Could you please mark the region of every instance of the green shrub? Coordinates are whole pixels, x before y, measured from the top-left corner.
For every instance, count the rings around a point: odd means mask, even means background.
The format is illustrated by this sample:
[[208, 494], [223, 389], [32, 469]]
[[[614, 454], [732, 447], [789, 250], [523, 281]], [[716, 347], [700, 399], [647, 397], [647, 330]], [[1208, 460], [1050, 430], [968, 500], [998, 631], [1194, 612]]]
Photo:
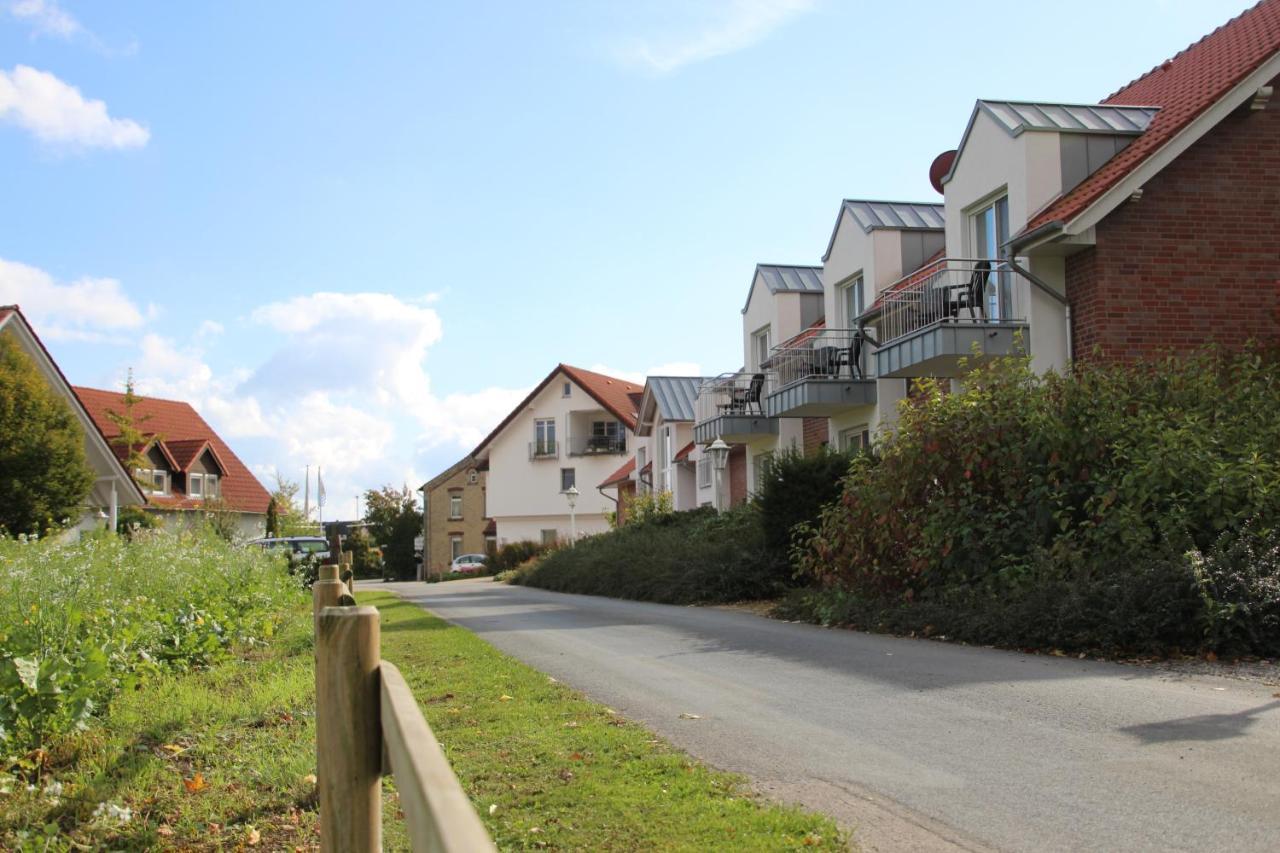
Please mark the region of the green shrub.
[[792, 548], [793, 533], [798, 525], [812, 525], [818, 521], [823, 509], [840, 497], [843, 479], [849, 471], [850, 455], [823, 447], [817, 454], [805, 456], [794, 449], [775, 455], [757, 491], [756, 499], [760, 509], [766, 546], [782, 558], [787, 558]]
[[136, 533], [132, 542], [107, 534], [75, 542], [0, 540], [0, 648], [0, 756], [16, 757], [82, 725], [118, 691], [155, 672], [205, 666], [229, 654], [235, 646], [268, 642], [284, 614], [302, 600], [301, 590], [279, 561], [256, 549], [234, 548], [207, 531], [177, 534], [155, 531]]
[[1204, 611], [1204, 637], [1208, 646], [1227, 652], [1254, 652], [1271, 656], [1280, 655], [1280, 528], [1268, 528], [1251, 519], [1240, 530], [1224, 532], [1211, 550], [1200, 559], [1193, 555]]
[[498, 548], [486, 563], [486, 572], [492, 574], [516, 569], [522, 564], [549, 551], [551, 546], [528, 540], [524, 540], [505, 544]]
[[[1203, 610], [1187, 609], [1188, 551], [1210, 552], [1224, 534], [1240, 530], [1249, 518], [1276, 519], [1280, 506], [1280, 367], [1274, 355], [1251, 348], [1231, 355], [1211, 350], [1139, 364], [1081, 364], [1069, 375], [1033, 375], [1025, 359], [998, 359], [967, 374], [962, 393], [947, 394], [926, 379], [921, 400], [904, 402], [896, 434], [880, 446], [877, 460], [855, 458], [838, 500], [804, 534], [796, 557], [803, 573], [827, 586], [841, 586], [857, 600], [892, 609], [943, 601], [1013, 621], [987, 628], [990, 643], [1049, 636], [1066, 638], [1092, 630], [1098, 643], [1151, 643], [1166, 635], [1163, 618], [1145, 626], [1143, 636], [1106, 627], [1119, 622], [1098, 608], [1126, 612], [1130, 596], [1144, 595], [1188, 619], [1193, 631], [1206, 629]], [[1036, 627], [1033, 613], [1019, 623], [1016, 607], [1041, 596], [1063, 625]], [[1143, 593], [1151, 578], [1165, 579]], [[1203, 635], [1199, 643], [1221, 642]]]
[[658, 516], [645, 523], [629, 523], [619, 529], [580, 540], [574, 547], [559, 549], [517, 574], [512, 582], [561, 591], [681, 604], [733, 601], [774, 596], [784, 587], [787, 565], [766, 547], [759, 509], [750, 504], [718, 515], [709, 508]]

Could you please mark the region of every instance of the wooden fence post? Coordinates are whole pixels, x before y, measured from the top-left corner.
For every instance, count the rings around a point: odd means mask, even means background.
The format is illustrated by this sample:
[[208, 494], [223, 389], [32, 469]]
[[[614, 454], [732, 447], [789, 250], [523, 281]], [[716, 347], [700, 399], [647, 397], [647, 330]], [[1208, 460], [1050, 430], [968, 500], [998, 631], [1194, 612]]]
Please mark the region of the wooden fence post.
[[322, 564], [319, 569], [319, 578], [313, 585], [313, 618], [318, 631], [318, 623], [319, 615], [325, 607], [338, 605], [342, 594], [346, 591], [345, 586], [339, 579], [337, 564]]
[[381, 850], [381, 798], [382, 742], [380, 715], [380, 629], [378, 609], [368, 606], [328, 607], [320, 611], [317, 621], [316, 648], [316, 723], [317, 769], [320, 805], [321, 850], [327, 853], [364, 853]]

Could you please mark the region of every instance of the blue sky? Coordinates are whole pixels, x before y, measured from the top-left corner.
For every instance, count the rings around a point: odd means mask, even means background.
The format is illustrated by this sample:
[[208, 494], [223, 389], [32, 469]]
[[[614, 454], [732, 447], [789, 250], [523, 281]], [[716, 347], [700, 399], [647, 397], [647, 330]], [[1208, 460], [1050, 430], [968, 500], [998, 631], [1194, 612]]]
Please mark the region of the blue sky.
[[827, 0], [679, 0], [647, 2], [172, 3], [0, 0], [0, 302], [19, 302], [73, 383], [117, 387], [131, 366], [144, 392], [192, 401], [269, 486], [276, 470], [298, 481], [305, 463], [324, 465], [332, 516], [354, 513], [356, 491], [385, 483], [418, 485], [461, 456], [559, 361], [636, 376], [655, 371], [719, 373], [741, 362], [740, 308], [755, 262], [819, 264], [841, 197], [935, 200], [926, 172], [933, 156], [957, 144], [976, 97], [1095, 102], [1251, 5], [1214, 0], [1076, 2], [1067, 15], [1056, 3], [872, 4]]

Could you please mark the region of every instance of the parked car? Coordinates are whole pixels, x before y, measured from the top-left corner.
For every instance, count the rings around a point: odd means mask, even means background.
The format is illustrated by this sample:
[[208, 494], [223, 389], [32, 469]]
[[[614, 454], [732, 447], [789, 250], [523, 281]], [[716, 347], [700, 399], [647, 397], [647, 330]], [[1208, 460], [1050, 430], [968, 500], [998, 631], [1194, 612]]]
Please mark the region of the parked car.
[[483, 554], [461, 554], [452, 561], [450, 568], [451, 572], [465, 574], [480, 574], [484, 573], [487, 560], [487, 555]]
[[268, 537], [252, 540], [247, 544], [258, 547], [269, 552], [287, 556], [291, 564], [302, 562], [312, 558], [319, 563], [328, 559], [330, 554], [328, 541], [322, 537], [312, 536], [297, 536], [293, 537]]

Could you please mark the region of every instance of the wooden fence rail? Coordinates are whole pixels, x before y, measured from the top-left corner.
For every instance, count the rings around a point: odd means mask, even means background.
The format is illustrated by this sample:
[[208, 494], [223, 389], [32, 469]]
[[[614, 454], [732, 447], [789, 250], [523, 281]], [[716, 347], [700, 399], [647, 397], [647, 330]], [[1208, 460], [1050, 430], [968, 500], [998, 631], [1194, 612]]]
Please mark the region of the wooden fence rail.
[[356, 606], [347, 585], [338, 579], [338, 565], [324, 565], [312, 590], [316, 637], [316, 733], [321, 841], [323, 853], [363, 853], [381, 850], [381, 778], [388, 773], [394, 777], [413, 850], [447, 853], [496, 851], [397, 667], [380, 659], [380, 619], [375, 607]]

